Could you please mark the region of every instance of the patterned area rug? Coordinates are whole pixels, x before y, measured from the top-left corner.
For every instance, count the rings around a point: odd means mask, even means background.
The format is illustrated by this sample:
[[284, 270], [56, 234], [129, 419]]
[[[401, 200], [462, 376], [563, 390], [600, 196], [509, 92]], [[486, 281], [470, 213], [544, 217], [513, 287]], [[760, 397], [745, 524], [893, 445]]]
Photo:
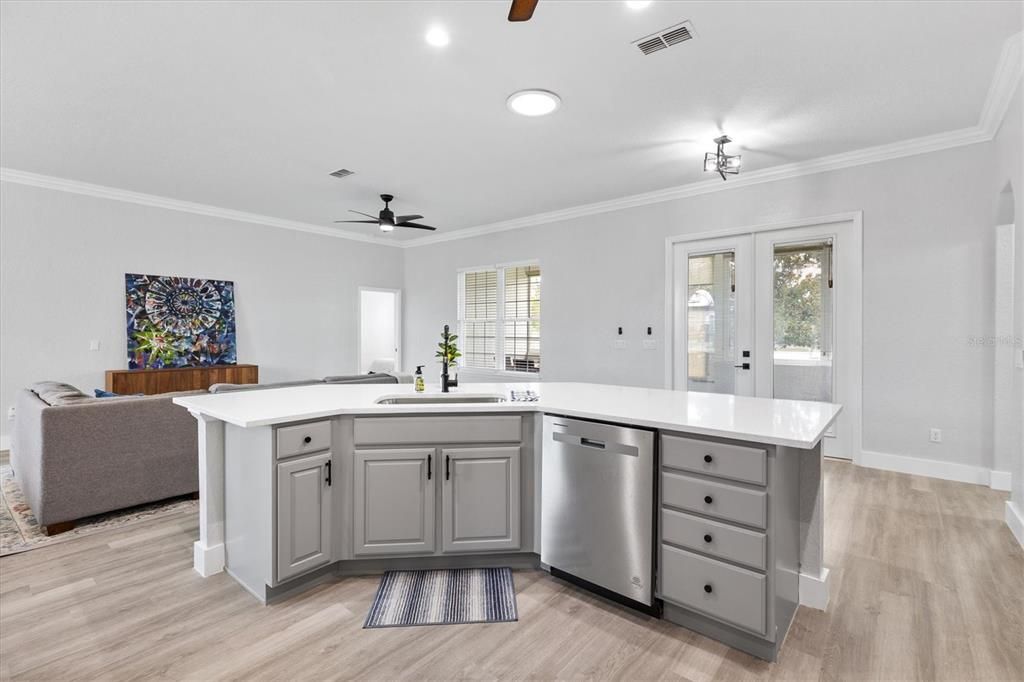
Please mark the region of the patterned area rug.
[[0, 557], [36, 549], [105, 530], [123, 527], [159, 517], [198, 509], [198, 500], [187, 498], [178, 498], [139, 506], [86, 518], [79, 521], [77, 526], [72, 530], [52, 536], [45, 536], [25, 500], [9, 464], [0, 465], [0, 540]]
[[518, 621], [516, 598], [511, 568], [477, 568], [407, 571], [389, 571], [385, 573], [363, 628], [378, 628], [427, 625], [507, 622]]

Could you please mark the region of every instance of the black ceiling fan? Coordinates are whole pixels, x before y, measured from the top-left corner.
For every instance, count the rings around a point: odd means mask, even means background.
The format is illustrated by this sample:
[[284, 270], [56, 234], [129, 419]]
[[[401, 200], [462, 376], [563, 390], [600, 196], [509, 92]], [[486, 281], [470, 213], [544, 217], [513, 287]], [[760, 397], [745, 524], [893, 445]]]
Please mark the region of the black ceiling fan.
[[380, 198], [385, 202], [385, 206], [379, 213], [377, 219], [373, 215], [349, 209], [351, 212], [371, 218], [370, 220], [345, 220], [333, 221], [337, 223], [353, 223], [376, 224], [383, 233], [393, 231], [395, 227], [405, 227], [435, 231], [437, 228], [411, 221], [423, 218], [422, 215], [415, 214], [395, 216], [393, 211], [389, 209], [389, 204], [395, 197], [390, 194], [381, 194]]

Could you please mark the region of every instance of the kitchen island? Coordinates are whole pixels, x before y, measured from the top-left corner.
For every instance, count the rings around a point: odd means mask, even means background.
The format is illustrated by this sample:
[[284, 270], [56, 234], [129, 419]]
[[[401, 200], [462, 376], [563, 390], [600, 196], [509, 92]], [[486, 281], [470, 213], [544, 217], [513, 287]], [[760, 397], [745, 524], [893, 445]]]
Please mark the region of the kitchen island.
[[551, 438], [544, 416], [650, 431], [657, 452], [652, 480], [641, 482], [651, 494], [653, 593], [666, 618], [769, 660], [775, 658], [798, 603], [818, 608], [828, 605], [827, 571], [822, 562], [823, 534], [820, 440], [842, 408], [833, 404], [578, 383], [467, 384], [451, 394], [415, 393], [411, 384], [319, 385], [174, 398], [198, 419], [200, 454], [200, 538], [194, 549], [194, 567], [203, 577], [225, 570], [264, 603], [329, 577], [402, 568], [430, 568], [475, 565], [539, 566], [541, 561], [545, 450]]

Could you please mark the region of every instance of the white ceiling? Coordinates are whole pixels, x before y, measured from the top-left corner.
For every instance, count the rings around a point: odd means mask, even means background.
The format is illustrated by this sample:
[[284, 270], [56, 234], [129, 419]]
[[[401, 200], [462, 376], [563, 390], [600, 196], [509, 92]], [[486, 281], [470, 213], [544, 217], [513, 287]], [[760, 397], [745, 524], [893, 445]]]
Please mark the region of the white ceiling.
[[[744, 155], [744, 170], [759, 169], [972, 126], [977, 122], [1005, 39], [1022, 29], [1020, 2], [656, 2], [644, 11], [627, 10], [623, 2], [564, 2], [541, 0], [533, 20], [522, 25], [506, 22], [507, 2], [176, 3], [3, 2], [0, 18], [0, 166], [325, 226], [352, 208], [375, 214], [381, 191], [396, 194], [396, 213], [420, 213], [445, 232], [703, 180], [702, 159], [721, 130], [731, 135]], [[551, 117], [529, 119], [506, 111], [505, 97], [521, 88], [546, 88], [561, 94], [563, 107]], [[685, 19], [693, 21], [697, 39], [645, 57], [630, 42]], [[436, 21], [451, 32], [451, 45], [439, 50], [426, 44], [423, 33]], [[327, 174], [344, 166], [357, 174], [339, 181]], [[395, 238], [422, 237], [421, 230], [398, 230]], [[373, 225], [346, 228], [373, 234]]]

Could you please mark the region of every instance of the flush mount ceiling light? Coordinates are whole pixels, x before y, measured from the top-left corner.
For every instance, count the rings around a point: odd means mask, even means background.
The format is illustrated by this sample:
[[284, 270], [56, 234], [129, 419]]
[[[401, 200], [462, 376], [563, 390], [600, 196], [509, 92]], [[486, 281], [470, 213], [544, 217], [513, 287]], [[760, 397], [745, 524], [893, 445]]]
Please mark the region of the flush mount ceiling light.
[[448, 45], [450, 41], [449, 35], [445, 28], [436, 24], [429, 29], [425, 36], [426, 41], [431, 45], [435, 47], [444, 47]]
[[652, 4], [652, 0], [626, 0], [625, 4], [629, 9], [634, 10], [640, 10], [646, 8]]
[[526, 116], [542, 116], [552, 113], [560, 107], [561, 100], [557, 94], [549, 91], [537, 89], [517, 91], [509, 96], [506, 102], [507, 107], [514, 112]]
[[741, 155], [727, 155], [724, 151], [724, 145], [732, 141], [726, 134], [714, 139], [717, 146], [716, 152], [712, 153], [706, 153], [705, 157], [704, 168], [705, 172], [711, 171], [718, 172], [721, 176], [723, 180], [726, 180], [726, 174], [738, 174], [740, 170], [741, 160]]

